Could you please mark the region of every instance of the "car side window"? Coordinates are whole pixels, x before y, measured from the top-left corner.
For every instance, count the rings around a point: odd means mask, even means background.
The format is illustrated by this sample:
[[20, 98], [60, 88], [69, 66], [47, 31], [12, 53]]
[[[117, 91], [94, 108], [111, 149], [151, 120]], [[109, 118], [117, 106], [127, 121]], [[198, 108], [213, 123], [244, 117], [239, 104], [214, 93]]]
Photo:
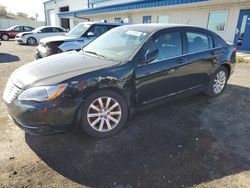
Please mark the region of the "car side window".
[[152, 41], [149, 46], [148, 50], [146, 50], [146, 53], [149, 53], [153, 51], [158, 49], [159, 51], [158, 56], [152, 63], [167, 59], [177, 56], [182, 54], [182, 42], [181, 33], [179, 32], [173, 32], [171, 33], [167, 33], [161, 34], [152, 40]]
[[95, 37], [98, 37], [109, 30], [109, 26], [107, 25], [94, 25], [94, 26], [90, 28], [89, 32], [93, 32], [95, 35]]
[[222, 39], [218, 36], [217, 35], [214, 39], [216, 46], [217, 47], [221, 47], [225, 46], [225, 42], [222, 40], [224, 39]]
[[24, 26], [24, 31], [29, 31], [34, 30], [30, 27]]
[[54, 28], [56, 27], [52, 28], [52, 32], [63, 32], [62, 29], [58, 28]]
[[40, 31], [43, 33], [48, 33], [52, 32], [52, 28], [48, 27], [50, 28], [45, 28]]
[[15, 26], [14, 31], [19, 32], [21, 32], [22, 31], [20, 26], [17, 27], [16, 28]]
[[208, 35], [201, 33], [191, 32], [187, 32], [186, 35], [187, 35], [188, 43], [188, 51], [189, 53], [202, 51], [205, 50], [209, 49], [211, 44], [210, 40], [209, 39]]

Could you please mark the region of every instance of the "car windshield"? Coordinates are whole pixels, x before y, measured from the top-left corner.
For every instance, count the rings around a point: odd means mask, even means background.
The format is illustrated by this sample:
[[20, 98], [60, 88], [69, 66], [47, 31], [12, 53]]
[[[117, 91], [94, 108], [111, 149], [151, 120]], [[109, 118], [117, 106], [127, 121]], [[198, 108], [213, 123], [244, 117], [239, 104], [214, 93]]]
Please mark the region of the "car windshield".
[[148, 37], [149, 33], [142, 31], [135, 30], [131, 30], [125, 27], [120, 27], [113, 29], [102, 35], [98, 38], [92, 42], [83, 49], [84, 52], [87, 53], [99, 56], [100, 57], [112, 59], [119, 61], [123, 61], [122, 62], [131, 60], [140, 47]]
[[68, 32], [70, 33], [66, 34], [67, 36], [76, 37], [81, 37], [87, 30], [91, 25], [87, 24], [79, 24], [76, 26], [70, 31]]

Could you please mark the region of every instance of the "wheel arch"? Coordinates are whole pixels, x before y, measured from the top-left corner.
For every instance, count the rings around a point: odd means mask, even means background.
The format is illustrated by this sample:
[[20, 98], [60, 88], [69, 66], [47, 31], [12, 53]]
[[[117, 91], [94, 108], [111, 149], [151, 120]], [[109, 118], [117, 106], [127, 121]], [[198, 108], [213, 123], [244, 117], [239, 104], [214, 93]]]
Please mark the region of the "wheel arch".
[[2, 38], [2, 35], [6, 35], [11, 36], [7, 33], [2, 33], [1, 36]]
[[[107, 87], [102, 87], [96, 88], [87, 92], [84, 94], [84, 98], [85, 98], [99, 91], [108, 90], [108, 91], [112, 91], [117, 93], [124, 98], [128, 106], [128, 113], [130, 114], [134, 112], [135, 105], [134, 100], [135, 102], [133, 95], [130, 90], [125, 90], [121, 88], [109, 86], [105, 86]], [[75, 122], [74, 125], [75, 128], [78, 129], [81, 121], [81, 115], [83, 111], [84, 100], [83, 100], [76, 111], [74, 121]]]
[[7, 35], [10, 39], [10, 35], [7, 33], [1, 33], [0, 37], [2, 40], [2, 36], [5, 35]]
[[26, 41], [27, 45], [28, 44], [28, 40], [31, 38], [32, 38], [36, 40], [36, 42], [38, 42], [37, 38], [33, 36], [27, 36]]
[[231, 67], [228, 63], [224, 63], [219, 66], [221, 66], [225, 68], [226, 68], [226, 69], [228, 72], [228, 78], [230, 76], [231, 72]]

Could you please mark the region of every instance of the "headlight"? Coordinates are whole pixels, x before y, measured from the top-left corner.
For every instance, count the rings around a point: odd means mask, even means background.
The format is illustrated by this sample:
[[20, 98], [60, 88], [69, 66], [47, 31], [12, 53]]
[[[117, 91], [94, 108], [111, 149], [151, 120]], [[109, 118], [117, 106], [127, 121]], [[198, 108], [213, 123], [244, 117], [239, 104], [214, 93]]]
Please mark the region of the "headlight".
[[24, 100], [41, 101], [45, 101], [52, 100], [56, 98], [60, 95], [61, 95], [63, 91], [64, 91], [67, 86], [67, 84], [58, 84], [60, 85], [46, 86], [36, 87], [28, 89], [21, 93], [18, 98], [20, 100]]

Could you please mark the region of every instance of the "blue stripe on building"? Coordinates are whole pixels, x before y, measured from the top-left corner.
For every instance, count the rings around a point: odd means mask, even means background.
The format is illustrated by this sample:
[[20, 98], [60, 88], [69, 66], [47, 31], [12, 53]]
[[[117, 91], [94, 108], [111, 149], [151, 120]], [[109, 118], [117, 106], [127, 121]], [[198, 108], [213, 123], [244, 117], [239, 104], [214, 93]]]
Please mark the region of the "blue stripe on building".
[[[141, 9], [150, 8], [162, 7], [167, 6], [183, 4], [194, 3], [209, 1], [210, 0], [139, 0], [131, 2], [117, 4], [113, 5], [99, 7], [95, 8], [91, 8], [82, 10], [65, 12], [59, 13], [58, 14], [59, 17], [75, 17], [83, 15], [95, 14], [104, 13], [115, 12], [124, 11]], [[99, 2], [102, 0], [93, 0], [90, 2]]]

